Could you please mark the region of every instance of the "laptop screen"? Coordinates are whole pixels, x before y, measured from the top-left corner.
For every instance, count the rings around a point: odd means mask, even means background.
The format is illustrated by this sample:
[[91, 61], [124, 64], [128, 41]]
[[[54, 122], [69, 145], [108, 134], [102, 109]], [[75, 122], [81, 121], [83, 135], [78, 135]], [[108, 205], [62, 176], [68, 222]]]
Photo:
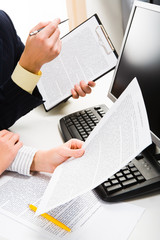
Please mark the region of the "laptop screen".
[[132, 9], [129, 22], [126, 31], [121, 51], [116, 69], [114, 75], [112, 84], [108, 94], [109, 98], [114, 100], [120, 96], [120, 95], [134, 77], [136, 77], [138, 81], [141, 88], [145, 103], [148, 115], [150, 127], [152, 135], [152, 139], [160, 148], [160, 111], [158, 106], [160, 106], [160, 7], [156, 5], [145, 3], [140, 3], [136, 2]]

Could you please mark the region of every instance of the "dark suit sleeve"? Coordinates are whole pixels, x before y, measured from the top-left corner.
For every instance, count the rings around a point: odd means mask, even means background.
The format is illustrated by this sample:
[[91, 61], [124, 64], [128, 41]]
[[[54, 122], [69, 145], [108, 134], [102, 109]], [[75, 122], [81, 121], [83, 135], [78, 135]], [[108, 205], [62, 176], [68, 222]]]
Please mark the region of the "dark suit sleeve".
[[15, 121], [30, 111], [34, 108], [43, 103], [40, 93], [36, 87], [32, 95], [22, 89], [18, 86], [12, 81], [11, 76], [17, 64], [24, 49], [24, 46], [17, 34], [11, 20], [10, 19], [7, 14], [0, 10], [0, 129], [6, 129], [13, 125]]

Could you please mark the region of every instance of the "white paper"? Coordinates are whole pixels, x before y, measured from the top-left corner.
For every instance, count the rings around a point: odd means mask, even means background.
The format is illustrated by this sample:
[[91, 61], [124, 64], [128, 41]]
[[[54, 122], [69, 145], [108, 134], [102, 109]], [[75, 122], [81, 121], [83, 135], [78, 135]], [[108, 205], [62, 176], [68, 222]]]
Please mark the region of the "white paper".
[[104, 35], [100, 27], [98, 22], [95, 17], [90, 18], [90, 19], [67, 35], [62, 39], [62, 49], [60, 55], [52, 61], [44, 65], [42, 69], [43, 74], [38, 84], [38, 87], [45, 101], [44, 106], [48, 110], [63, 100], [71, 95], [71, 90], [75, 84], [80, 82], [82, 79], [86, 82], [97, 79], [102, 75], [112, 69], [116, 65], [117, 59]]
[[56, 240], [65, 238], [66, 239], [74, 234], [78, 231], [83, 231], [83, 227], [87, 225], [88, 220], [101, 208], [101, 205], [97, 198], [93, 192], [89, 192], [71, 201], [64, 205], [58, 207], [48, 213], [49, 214], [65, 224], [72, 230], [72, 233], [69, 233], [57, 226], [40, 216], [35, 218], [35, 213], [29, 209], [29, 204], [38, 205], [41, 198], [48, 183], [50, 179], [50, 176], [45, 174], [35, 174], [31, 177], [23, 176], [15, 173], [5, 172], [0, 178], [0, 213], [1, 213], [19, 222], [40, 233], [49, 239], [56, 239]]
[[109, 178], [123, 167], [151, 143], [151, 138], [147, 116], [145, 107], [141, 92], [136, 78], [130, 84], [95, 128], [85, 142], [85, 153], [81, 158], [75, 159], [70, 159], [59, 166], [58, 166], [53, 174], [48, 186], [38, 207], [37, 215], [50, 210], [94, 188]]
[[71, 233], [66, 232], [40, 216], [36, 218], [34, 214], [28, 207], [28, 203], [37, 204], [42, 196], [43, 192], [47, 185], [50, 177], [45, 174], [35, 174], [31, 177], [26, 177], [15, 173], [5, 172], [0, 178], [0, 234], [9, 240], [22, 240], [20, 239], [28, 240], [28, 239], [32, 240], [41, 239], [45, 240], [50, 239], [54, 240], [65, 239], [74, 240], [89, 239], [96, 240], [100, 237], [101, 240], [106, 240], [106, 235], [108, 240], [124, 240], [128, 238], [144, 211], [143, 208], [126, 203], [111, 204], [109, 203], [102, 203], [93, 192], [89, 192], [64, 205], [60, 206], [49, 213], [66, 224], [72, 229]]
[[144, 212], [144, 209], [140, 207], [135, 206], [131, 204], [121, 203], [104, 203], [99, 211], [92, 217], [91, 222], [79, 235], [78, 240], [91, 240], [89, 239], [96, 240], [127, 240], [135, 227], [137, 222], [141, 219], [140, 218]]

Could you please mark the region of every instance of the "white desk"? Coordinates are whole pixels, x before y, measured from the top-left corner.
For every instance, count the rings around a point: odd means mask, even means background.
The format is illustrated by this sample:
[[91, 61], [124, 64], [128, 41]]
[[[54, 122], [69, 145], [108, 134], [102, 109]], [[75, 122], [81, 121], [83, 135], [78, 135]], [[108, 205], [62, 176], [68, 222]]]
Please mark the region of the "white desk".
[[[39, 107], [20, 119], [11, 129], [16, 132], [20, 134], [21, 138], [25, 145], [33, 146], [39, 148], [44, 149], [51, 148], [60, 144], [62, 144], [63, 141], [58, 129], [58, 123], [60, 118], [72, 112], [88, 107], [93, 106], [97, 104], [105, 103], [111, 105], [111, 102], [107, 98], [107, 90], [109, 86], [112, 76], [112, 72], [97, 81], [96, 87], [94, 88], [92, 93], [84, 98], [81, 98], [77, 100], [71, 99], [65, 103], [63, 103], [59, 106], [49, 112], [46, 113], [42, 105]], [[136, 240], [143, 239], [148, 240], [152, 239], [155, 240], [159, 240], [160, 232], [159, 226], [160, 222], [160, 194], [142, 198], [138, 200], [129, 201], [146, 209], [142, 217], [136, 226], [129, 239], [130, 240]], [[16, 222], [16, 227], [13, 231], [13, 236], [16, 236], [17, 231], [22, 234], [24, 230], [26, 233], [24, 239], [36, 240], [36, 239], [40, 240], [40, 238], [36, 238], [36, 234], [32, 231], [23, 226]], [[0, 215], [0, 229], [3, 228], [3, 218], [7, 217]], [[7, 220], [10, 227], [13, 223], [15, 225], [14, 221], [10, 219]], [[7, 226], [4, 226], [5, 230], [7, 233]], [[0, 235], [3, 232], [0, 230]], [[12, 237], [12, 240], [17, 238]]]

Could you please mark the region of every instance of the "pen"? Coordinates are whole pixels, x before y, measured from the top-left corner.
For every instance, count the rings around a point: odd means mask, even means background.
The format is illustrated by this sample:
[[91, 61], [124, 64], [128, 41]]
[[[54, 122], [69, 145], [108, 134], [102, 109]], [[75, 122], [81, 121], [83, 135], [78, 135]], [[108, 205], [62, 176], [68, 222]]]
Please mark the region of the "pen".
[[[35, 35], [43, 29], [45, 28], [43, 26], [43, 28], [36, 30], [28, 34], [31, 36]], [[59, 25], [69, 20], [70, 19], [66, 19], [62, 21], [59, 23]]]
[[[49, 215], [50, 214], [45, 213], [43, 214], [41, 214], [41, 216], [50, 221], [61, 228], [69, 232], [71, 232], [71, 229], [61, 222]], [[37, 208], [38, 207], [33, 206], [35, 205], [29, 204], [29, 208], [33, 211], [36, 212]]]

